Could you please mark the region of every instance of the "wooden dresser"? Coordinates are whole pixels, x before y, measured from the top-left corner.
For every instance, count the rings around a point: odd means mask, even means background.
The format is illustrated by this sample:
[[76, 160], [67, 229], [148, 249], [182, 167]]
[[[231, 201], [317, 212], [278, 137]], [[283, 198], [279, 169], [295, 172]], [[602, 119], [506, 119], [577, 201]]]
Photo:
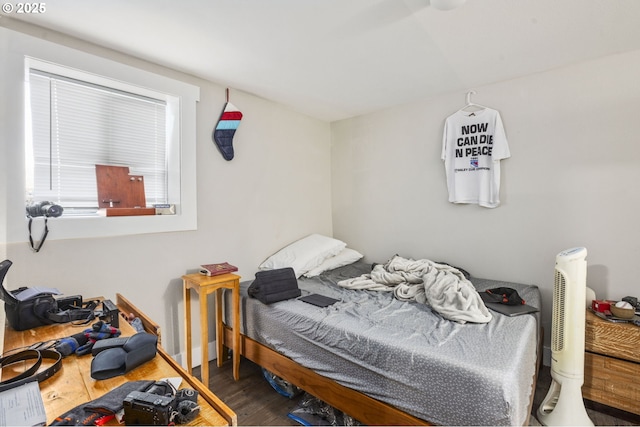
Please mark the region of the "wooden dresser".
[[636, 414], [640, 414], [640, 328], [630, 323], [615, 323], [604, 320], [587, 310], [586, 316], [585, 357], [585, 378], [582, 390], [584, 398]]

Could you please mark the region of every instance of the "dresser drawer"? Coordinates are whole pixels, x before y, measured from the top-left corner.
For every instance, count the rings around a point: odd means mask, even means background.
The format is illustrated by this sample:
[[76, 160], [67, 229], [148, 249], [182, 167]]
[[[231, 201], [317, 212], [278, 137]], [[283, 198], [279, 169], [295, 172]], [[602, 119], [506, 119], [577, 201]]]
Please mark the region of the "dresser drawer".
[[640, 363], [640, 327], [634, 325], [630, 323], [616, 323], [607, 321], [598, 317], [589, 310], [586, 314], [585, 335], [585, 350], [592, 353], [610, 356], [621, 359]]
[[640, 414], [640, 363], [626, 361], [587, 352], [585, 358], [584, 384], [582, 390], [584, 398], [633, 413]]

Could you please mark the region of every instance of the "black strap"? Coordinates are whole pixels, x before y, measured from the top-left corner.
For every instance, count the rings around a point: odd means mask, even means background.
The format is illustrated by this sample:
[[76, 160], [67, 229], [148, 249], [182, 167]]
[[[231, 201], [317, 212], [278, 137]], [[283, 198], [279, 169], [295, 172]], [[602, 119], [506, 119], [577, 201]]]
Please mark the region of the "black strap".
[[42, 356], [40, 352], [32, 349], [27, 349], [0, 359], [0, 367], [3, 368], [14, 363], [26, 360], [35, 359], [36, 361], [30, 367], [20, 374], [17, 375], [13, 378], [8, 379], [3, 383], [11, 383], [31, 376], [36, 373], [40, 366], [42, 361]]
[[[45, 350], [28, 349], [22, 350], [16, 353], [0, 358], [0, 367], [2, 368], [18, 362], [35, 359], [36, 361], [26, 370], [12, 378], [0, 382], [0, 392], [34, 381], [41, 382], [51, 377], [60, 370], [62, 363], [62, 355], [57, 351], [45, 349]], [[53, 364], [40, 372], [37, 372], [41, 365], [43, 359], [49, 359], [54, 360]]]
[[33, 218], [29, 217], [28, 229], [29, 233], [29, 239], [31, 247], [35, 252], [39, 252], [45, 241], [49, 231], [47, 222], [49, 221], [45, 216], [44, 221], [44, 230], [40, 240], [36, 246], [32, 237], [32, 224]]
[[91, 322], [96, 317], [95, 310], [99, 302], [94, 299], [83, 304], [83, 308], [71, 308], [56, 312], [50, 312], [46, 314], [48, 320], [58, 323], [65, 323], [79, 321], [77, 324], [85, 324]]
[[[59, 311], [44, 311], [44, 315], [38, 315], [43, 311], [38, 309], [38, 306], [46, 303], [37, 301], [34, 305], [33, 314], [47, 324], [52, 323], [65, 323], [79, 321], [77, 324], [85, 324], [91, 322], [95, 317], [95, 309], [98, 303], [96, 300], [92, 300], [85, 303], [82, 308], [71, 308]], [[47, 301], [46, 304], [50, 304]]]
[[81, 321], [80, 324], [87, 323], [91, 321], [95, 318], [95, 314], [93, 309], [67, 309], [67, 310], [56, 312], [50, 312], [46, 314], [46, 318], [51, 321], [57, 323], [66, 323], [74, 321]]

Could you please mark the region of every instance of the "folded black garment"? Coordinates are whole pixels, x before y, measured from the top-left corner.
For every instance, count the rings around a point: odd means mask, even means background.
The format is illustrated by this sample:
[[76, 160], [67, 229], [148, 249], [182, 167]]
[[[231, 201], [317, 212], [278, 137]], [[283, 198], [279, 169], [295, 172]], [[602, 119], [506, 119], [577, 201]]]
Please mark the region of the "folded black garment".
[[300, 297], [301, 293], [293, 268], [288, 267], [279, 269], [259, 271], [255, 275], [255, 279], [249, 287], [247, 291], [250, 296], [256, 298], [265, 304], [269, 304], [284, 300]]
[[157, 336], [144, 332], [140, 332], [128, 338], [114, 338], [98, 341], [93, 347], [92, 352], [95, 356], [91, 364], [91, 377], [98, 380], [106, 379], [125, 374], [133, 369], [154, 358], [157, 352]]
[[115, 414], [123, 409], [125, 397], [133, 391], [145, 391], [155, 382], [148, 380], [142, 380], [140, 381], [130, 381], [108, 392], [102, 396], [92, 401], [79, 405], [56, 418], [50, 425], [95, 425], [95, 421], [102, 417]]

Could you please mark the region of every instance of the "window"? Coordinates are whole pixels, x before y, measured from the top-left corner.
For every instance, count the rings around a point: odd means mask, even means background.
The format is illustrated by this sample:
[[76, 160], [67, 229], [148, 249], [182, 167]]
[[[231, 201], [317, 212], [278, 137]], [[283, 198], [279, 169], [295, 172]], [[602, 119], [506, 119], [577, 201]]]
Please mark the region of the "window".
[[[49, 240], [100, 237], [190, 230], [197, 229], [196, 148], [198, 87], [183, 81], [45, 41], [25, 38], [18, 43], [21, 54], [7, 56], [6, 105], [23, 105], [24, 121], [9, 121], [4, 131], [13, 138], [24, 138], [23, 156], [10, 150], [6, 174], [12, 177], [15, 185], [9, 188], [11, 204], [7, 241], [15, 242], [24, 241], [26, 222], [24, 202], [47, 200], [64, 206], [64, 215], [49, 222]], [[96, 212], [97, 202], [95, 164], [106, 164], [130, 167], [130, 174], [144, 175], [147, 204], [166, 203], [175, 205], [175, 214], [116, 217], [105, 217]], [[39, 221], [34, 226], [36, 234], [43, 221]]]
[[[63, 206], [66, 214], [80, 213], [85, 214], [95, 213], [98, 208], [95, 164], [129, 166], [131, 174], [144, 176], [147, 205], [169, 203], [168, 192], [168, 148], [170, 142], [167, 137], [167, 95], [158, 93], [151, 97], [138, 93], [133, 85], [126, 91], [44, 71], [32, 65], [29, 70], [28, 82], [27, 121], [31, 124], [26, 146], [27, 200], [47, 200]], [[105, 78], [103, 84], [109, 84]]]

